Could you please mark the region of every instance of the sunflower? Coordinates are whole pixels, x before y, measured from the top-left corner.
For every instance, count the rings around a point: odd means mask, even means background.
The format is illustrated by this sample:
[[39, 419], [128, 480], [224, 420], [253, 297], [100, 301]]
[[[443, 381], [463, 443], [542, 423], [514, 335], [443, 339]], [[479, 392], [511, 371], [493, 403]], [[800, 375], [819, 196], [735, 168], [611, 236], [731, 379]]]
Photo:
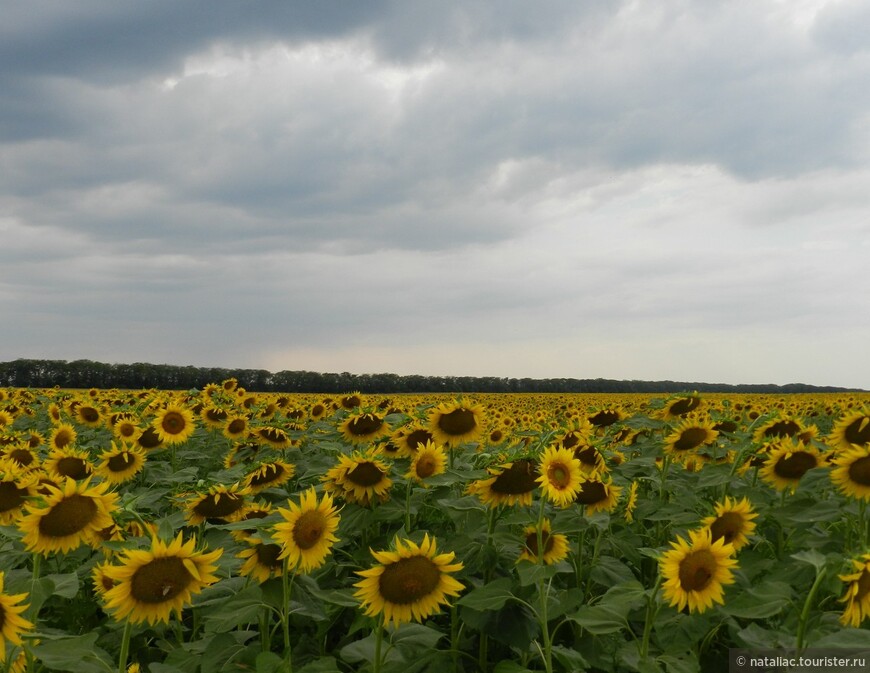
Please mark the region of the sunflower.
[[100, 542], [98, 532], [114, 523], [111, 514], [116, 505], [118, 495], [106, 492], [109, 484], [103, 483], [91, 486], [88, 479], [80, 482], [65, 476], [60, 488], [48, 487], [49, 493], [43, 504], [27, 503], [25, 515], [17, 522], [18, 527], [24, 534], [22, 541], [30, 551], [42, 554], [54, 552], [67, 552], [77, 548], [83, 543], [97, 546]]
[[610, 479], [598, 473], [592, 473], [583, 480], [573, 501], [584, 506], [586, 514], [590, 515], [602, 511], [614, 511], [623, 487], [613, 485]]
[[436, 545], [436, 540], [426, 534], [420, 546], [410, 540], [395, 539], [395, 551], [371, 551], [378, 564], [369, 569], [356, 572], [364, 579], [354, 585], [359, 588], [354, 595], [361, 603], [367, 616], [376, 616], [382, 613], [385, 626], [392, 622], [396, 625], [414, 620], [420, 622], [438, 611], [440, 605], [448, 603], [448, 596], [458, 596], [465, 586], [449, 575], [462, 569], [463, 563], [453, 563], [456, 555], [452, 552], [439, 554]]
[[113, 426], [112, 430], [115, 437], [121, 441], [128, 442], [135, 442], [144, 430], [131, 418], [124, 417], [119, 419]]
[[114, 484], [119, 484], [130, 480], [143, 469], [146, 458], [145, 451], [137, 446], [117, 445], [113, 442], [111, 448], [106, 450], [99, 456], [100, 462], [95, 469], [96, 473], [108, 482]]
[[631, 523], [634, 521], [634, 513], [637, 503], [638, 481], [632, 481], [631, 484], [625, 506], [624, 518], [626, 522]]
[[780, 441], [771, 446], [770, 454], [758, 474], [778, 491], [787, 489], [793, 492], [797, 487], [802, 477], [811, 469], [821, 466], [822, 462], [820, 454], [814, 447], [802, 444], [794, 438], [780, 440]]
[[514, 505], [528, 506], [532, 504], [533, 494], [538, 486], [539, 471], [537, 462], [529, 458], [522, 458], [487, 470], [495, 476], [475, 481], [467, 487], [466, 492], [476, 496], [487, 506]]
[[619, 408], [607, 408], [599, 411], [587, 417], [586, 421], [596, 428], [601, 429], [606, 428], [616, 423], [626, 419], [628, 416]]
[[840, 618], [841, 623], [845, 626], [859, 627], [863, 620], [870, 615], [870, 553], [865, 553], [858, 559], [853, 559], [851, 563], [855, 572], [849, 574], [839, 575], [840, 580], [847, 583], [846, 592], [839, 601], [847, 604]]
[[696, 410], [702, 405], [702, 398], [696, 394], [683, 395], [676, 397], [667, 402], [663, 410], [663, 415], [666, 420], [670, 420], [678, 418], [684, 417], [691, 412]]
[[712, 422], [705, 422], [690, 420], [685, 420], [675, 427], [672, 433], [665, 438], [664, 451], [676, 459], [682, 461], [693, 451], [704, 445], [712, 443], [717, 437], [718, 433], [714, 428]]
[[604, 458], [600, 451], [592, 444], [584, 442], [573, 447], [572, 450], [574, 456], [580, 463], [581, 472], [586, 473], [602, 471], [606, 467]]
[[458, 400], [451, 403], [442, 403], [430, 412], [428, 428], [437, 443], [455, 447], [465, 442], [472, 441], [478, 438], [484, 430], [483, 423], [483, 406], [462, 400]]
[[26, 472], [16, 463], [8, 459], [2, 459], [0, 463], [0, 525], [8, 525], [15, 522], [23, 512], [23, 507], [29, 497], [35, 495], [36, 476]]
[[69, 424], [63, 423], [54, 428], [49, 438], [49, 446], [55, 449], [64, 449], [73, 446], [77, 438], [77, 434], [75, 428]]
[[760, 444], [776, 441], [785, 438], [794, 437], [801, 434], [805, 429], [801, 423], [795, 419], [787, 417], [775, 418], [761, 424], [753, 434], [753, 441]]
[[295, 466], [290, 463], [278, 460], [263, 463], [246, 475], [244, 482], [251, 493], [258, 493], [266, 489], [279, 486], [287, 482], [295, 473]]
[[218, 429], [222, 430], [224, 425], [230, 416], [229, 412], [222, 408], [215, 406], [205, 406], [200, 412], [199, 416], [205, 426], [214, 429]]
[[540, 468], [540, 475], [536, 481], [540, 484], [545, 496], [561, 507], [566, 507], [573, 501], [579, 490], [583, 478], [580, 463], [574, 456], [573, 451], [555, 446], [546, 449], [541, 459]]
[[49, 475], [67, 477], [77, 480], [85, 479], [92, 474], [93, 468], [87, 452], [68, 447], [64, 449], [53, 449], [43, 465]]
[[170, 404], [158, 412], [151, 425], [162, 443], [168, 445], [181, 444], [188, 440], [195, 430], [194, 417], [192, 411], [178, 404]]
[[370, 505], [376, 498], [382, 502], [389, 500], [389, 491], [392, 485], [392, 481], [389, 476], [389, 468], [383, 461], [376, 459], [374, 451], [367, 451], [363, 453], [355, 453], [349, 457], [343, 455], [339, 456], [339, 463], [328, 471], [322, 478], [325, 483], [325, 487], [328, 492], [337, 494], [347, 501], [366, 506]]
[[257, 428], [254, 435], [265, 444], [275, 449], [283, 449], [291, 446], [292, 442], [290, 438], [283, 429], [272, 426], [265, 426]]
[[524, 539], [523, 548], [517, 561], [526, 560], [537, 564], [542, 560], [544, 564], [550, 565], [565, 559], [568, 554], [568, 541], [565, 535], [552, 533], [549, 519], [544, 519], [541, 527], [540, 541], [544, 550], [543, 557], [539, 559], [539, 537], [537, 525], [526, 526], [523, 531]]
[[103, 424], [105, 420], [100, 410], [94, 406], [87, 404], [82, 404], [77, 406], [74, 412], [74, 417], [75, 421], [88, 427], [95, 428], [99, 427]]
[[358, 412], [347, 417], [339, 426], [339, 430], [344, 439], [354, 445], [372, 441], [389, 434], [390, 429], [382, 417], [370, 412]]
[[254, 537], [245, 537], [243, 540], [246, 546], [236, 557], [245, 561], [239, 571], [241, 575], [253, 578], [257, 582], [262, 583], [273, 577], [279, 576], [282, 571], [283, 563], [281, 556], [281, 546], [274, 543], [266, 543]]
[[5, 428], [12, 426], [14, 420], [14, 416], [5, 409], [0, 409], [0, 429]]
[[404, 476], [409, 479], [412, 479], [424, 485], [426, 478], [445, 473], [447, 462], [447, 456], [443, 449], [430, 441], [418, 449], [410, 465], [409, 471]]
[[689, 542], [679, 536], [676, 542], [671, 542], [672, 549], [663, 553], [660, 559], [660, 571], [664, 581], [663, 588], [665, 598], [670, 601], [670, 605], [682, 610], [688, 605], [690, 612], [703, 612], [712, 607], [714, 602], [724, 604], [723, 585], [734, 583], [733, 570], [737, 568], [737, 560], [732, 558], [734, 547], [720, 538], [713, 542], [709, 529], [689, 530]]
[[712, 542], [723, 539], [725, 543], [733, 545], [735, 553], [748, 543], [748, 537], [754, 532], [756, 525], [753, 520], [759, 515], [754, 511], [751, 504], [747, 498], [738, 501], [726, 496], [723, 502], [715, 503], [715, 514], [705, 518], [701, 521], [701, 525], [710, 531]]
[[289, 568], [305, 573], [320, 567], [337, 539], [334, 534], [341, 519], [330, 495], [326, 492], [318, 504], [316, 491], [311, 487], [300, 495], [300, 505], [288, 500], [289, 509], [277, 509], [284, 520], [274, 526], [276, 540], [281, 544], [282, 550], [279, 558], [288, 560]]
[[4, 573], [0, 570], [0, 665], [6, 662], [7, 653], [6, 648], [7, 641], [14, 646], [22, 645], [21, 636], [23, 632], [28, 631], [34, 628], [34, 624], [19, 615], [28, 609], [30, 605], [22, 605], [21, 602], [27, 598], [27, 594], [5, 594], [4, 589]]
[[419, 448], [430, 442], [437, 445], [434, 435], [426, 428], [419, 425], [410, 425], [398, 429], [391, 437], [391, 441], [397, 448], [397, 456], [408, 457], [413, 456]]
[[98, 563], [93, 568], [91, 574], [92, 583], [96, 593], [104, 601], [106, 593], [116, 585], [115, 581], [106, 575], [105, 570], [111, 565], [107, 563]]
[[362, 396], [359, 392], [356, 392], [346, 395], [340, 398], [339, 403], [341, 407], [346, 410], [352, 410], [361, 406], [362, 406], [364, 400]]
[[161, 448], [165, 445], [153, 426], [148, 426], [139, 433], [135, 441], [136, 445], [148, 451]]
[[211, 487], [206, 494], [196, 493], [194, 497], [189, 500], [186, 506], [187, 517], [190, 524], [195, 525], [205, 522], [222, 524], [237, 521], [242, 514], [245, 503], [245, 497], [250, 491], [246, 488], [236, 484], [229, 486], [219, 484]]
[[835, 468], [831, 470], [830, 479], [845, 496], [870, 502], [870, 444], [864, 445], [852, 445], [851, 449], [844, 451], [832, 461]]
[[25, 445], [19, 445], [7, 450], [5, 458], [13, 461], [21, 467], [25, 469], [34, 469], [38, 468], [40, 464], [40, 460], [38, 455], [33, 448]]
[[223, 436], [229, 439], [234, 440], [242, 438], [248, 433], [249, 427], [249, 420], [247, 416], [243, 414], [233, 414], [228, 416], [222, 427], [222, 432]]
[[179, 615], [184, 606], [190, 603], [193, 595], [201, 592], [204, 587], [217, 581], [218, 577], [213, 574], [217, 568], [215, 564], [223, 552], [222, 548], [211, 552], [195, 551], [196, 542], [193, 538], [184, 543], [181, 532], [171, 543], [167, 544], [157, 538], [152, 538], [150, 550], [126, 550], [119, 560], [121, 565], [104, 567], [103, 573], [116, 584], [105, 593], [105, 604], [116, 620], [128, 619], [134, 623], [168, 623], [173, 612]]
[[856, 446], [865, 446], [870, 445], [870, 409], [864, 409], [841, 416], [834, 425], [827, 440], [831, 446], [843, 450], [848, 450]]

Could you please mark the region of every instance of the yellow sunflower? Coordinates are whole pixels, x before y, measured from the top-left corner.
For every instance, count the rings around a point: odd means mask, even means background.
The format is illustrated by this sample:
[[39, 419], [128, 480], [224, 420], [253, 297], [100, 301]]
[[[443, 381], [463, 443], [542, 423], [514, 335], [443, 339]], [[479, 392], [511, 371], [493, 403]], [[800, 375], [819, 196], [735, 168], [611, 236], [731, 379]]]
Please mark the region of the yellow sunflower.
[[484, 432], [483, 415], [483, 406], [463, 400], [457, 400], [452, 403], [443, 403], [439, 405], [430, 412], [428, 428], [436, 442], [451, 447], [455, 447], [465, 442], [476, 440]]
[[710, 531], [712, 542], [722, 539], [726, 544], [731, 544], [736, 552], [748, 544], [748, 539], [755, 529], [757, 524], [753, 521], [758, 515], [747, 498], [738, 501], [727, 496], [724, 501], [715, 504], [715, 514], [705, 518], [701, 521], [701, 525]]
[[40, 459], [34, 448], [24, 445], [19, 445], [7, 450], [5, 458], [13, 461], [25, 469], [35, 469], [39, 467], [40, 463]]
[[419, 448], [430, 442], [437, 445], [434, 435], [426, 428], [415, 424], [409, 426], [405, 426], [398, 429], [394, 432], [391, 438], [393, 445], [397, 447], [396, 455], [400, 457], [409, 457], [414, 455]]
[[134, 623], [168, 623], [173, 612], [180, 616], [181, 610], [191, 602], [193, 595], [201, 592], [204, 587], [217, 581], [218, 577], [212, 573], [218, 568], [215, 564], [223, 552], [222, 548], [211, 552], [197, 552], [195, 538], [184, 542], [181, 533], [168, 545], [157, 538], [152, 538], [150, 550], [126, 550], [119, 559], [120, 565], [105, 566], [103, 570], [104, 575], [115, 584], [105, 592], [105, 604], [117, 621], [128, 619]]
[[181, 444], [188, 440], [195, 430], [194, 417], [192, 411], [178, 404], [170, 404], [158, 412], [151, 425], [162, 443], [168, 445]]
[[723, 586], [734, 582], [733, 570], [737, 568], [737, 561], [733, 558], [734, 548], [722, 539], [712, 541], [709, 529], [689, 530], [689, 542], [679, 536], [676, 542], [671, 542], [672, 549], [664, 553], [660, 560], [660, 570], [663, 580], [663, 592], [670, 605], [682, 611], [687, 605], [690, 612], [703, 612], [712, 607], [714, 603], [724, 604]]
[[476, 496], [486, 505], [492, 507], [503, 505], [511, 506], [515, 505], [528, 506], [532, 504], [533, 494], [538, 487], [538, 478], [540, 474], [537, 462], [529, 458], [521, 458], [487, 470], [494, 476], [472, 482], [467, 488], [465, 492]]
[[845, 626], [859, 627], [863, 620], [870, 615], [870, 553], [865, 553], [858, 559], [853, 559], [851, 563], [855, 572], [838, 576], [841, 580], [847, 584], [846, 591], [840, 602], [846, 603], [844, 611], [840, 618], [841, 623]]
[[526, 526], [523, 531], [524, 541], [522, 550], [517, 561], [526, 560], [532, 563], [538, 563], [542, 560], [544, 564], [550, 565], [566, 559], [569, 549], [567, 537], [562, 534], [552, 534], [551, 525], [548, 519], [542, 521], [540, 540], [544, 550], [542, 559], [539, 555], [539, 540], [538, 529], [536, 525]]
[[703, 399], [696, 393], [692, 394], [682, 395], [673, 398], [667, 402], [663, 410], [663, 415], [666, 420], [671, 420], [684, 417], [688, 414], [700, 408]]
[[100, 410], [96, 407], [88, 404], [82, 404], [77, 406], [74, 412], [74, 417], [75, 421], [88, 427], [95, 428], [102, 426], [105, 421], [104, 417]]
[[199, 417], [205, 426], [217, 430], [222, 430], [224, 425], [230, 417], [229, 412], [222, 408], [215, 406], [205, 406], [200, 412]]
[[320, 567], [337, 539], [334, 533], [338, 528], [340, 517], [331, 497], [327, 492], [318, 503], [315, 489], [311, 487], [300, 495], [300, 505], [288, 500], [289, 509], [277, 509], [284, 520], [274, 526], [274, 537], [282, 546], [281, 559], [287, 558], [289, 568], [305, 573]]
[[811, 469], [818, 467], [823, 464], [819, 452], [812, 445], [804, 445], [794, 438], [785, 438], [772, 445], [770, 453], [762, 468], [758, 472], [759, 476], [772, 486], [779, 491], [787, 489], [793, 492], [797, 487], [802, 477]]
[[376, 498], [383, 503], [389, 499], [389, 492], [393, 482], [389, 475], [389, 468], [384, 462], [375, 458], [375, 454], [372, 450], [361, 453], [355, 453], [349, 457], [343, 455], [339, 456], [339, 463], [328, 471], [322, 478], [327, 491], [335, 494], [347, 501], [366, 506], [370, 505]]
[[622, 487], [612, 484], [610, 478], [598, 473], [592, 473], [583, 480], [573, 501], [584, 506], [586, 515], [591, 515], [601, 511], [612, 512], [617, 506]]
[[371, 551], [378, 564], [369, 569], [357, 572], [363, 579], [354, 585], [358, 589], [354, 595], [361, 603], [367, 616], [383, 615], [384, 624], [389, 625], [392, 621], [396, 626], [413, 621], [421, 622], [438, 611], [441, 605], [447, 605], [449, 596], [458, 596], [465, 586], [449, 575], [462, 569], [463, 563], [454, 563], [455, 553], [438, 553], [435, 538], [431, 538], [426, 534], [420, 546], [410, 540], [395, 539], [395, 551]]
[[410, 465], [409, 471], [404, 476], [409, 479], [412, 479], [424, 485], [427, 478], [444, 473], [446, 469], [447, 461], [447, 456], [443, 449], [430, 441], [418, 449]]
[[35, 488], [37, 479], [35, 475], [24, 471], [16, 462], [4, 458], [0, 463], [0, 525], [8, 525], [14, 523], [23, 513], [23, 508], [29, 497], [33, 496], [36, 492]]
[[34, 629], [34, 624], [20, 616], [29, 606], [20, 603], [28, 597], [26, 593], [18, 594], [5, 594], [4, 589], [5, 574], [0, 570], [0, 665], [6, 662], [7, 652], [6, 647], [7, 641], [14, 646], [22, 645], [21, 635], [25, 632]]
[[536, 481], [540, 484], [545, 496], [560, 507], [566, 507], [573, 501], [579, 490], [583, 479], [580, 462], [574, 456], [573, 451], [557, 446], [551, 446], [544, 451], [540, 464], [540, 475]]
[[54, 428], [49, 438], [49, 446], [54, 449], [63, 449], [71, 447], [75, 444], [77, 437], [76, 429], [71, 424], [62, 423]]
[[260, 583], [266, 582], [269, 578], [280, 576], [284, 564], [281, 558], [281, 546], [273, 543], [265, 543], [255, 537], [245, 537], [243, 540], [246, 546], [236, 557], [245, 561], [238, 572], [244, 576], [252, 578]]
[[832, 447], [847, 451], [855, 446], [865, 446], [870, 445], [870, 409], [865, 408], [861, 410], [842, 415], [833, 426], [828, 438], [828, 442]]
[[688, 419], [680, 423], [665, 439], [664, 451], [676, 459], [682, 461], [689, 456], [691, 452], [698, 449], [702, 446], [712, 443], [717, 437], [718, 433], [711, 422], [696, 421]]
[[42, 467], [52, 476], [68, 477], [77, 480], [85, 479], [93, 473], [93, 466], [90, 461], [88, 452], [68, 447], [64, 449], [52, 449]]
[[348, 416], [339, 426], [339, 430], [344, 439], [354, 445], [373, 441], [390, 433], [390, 428], [381, 416], [371, 412], [358, 412]]
[[192, 525], [197, 525], [206, 521], [213, 523], [226, 523], [237, 521], [243, 513], [243, 509], [246, 503], [245, 496], [249, 494], [249, 490], [235, 483], [229, 486], [219, 484], [211, 487], [207, 493], [196, 493], [194, 497], [189, 500], [186, 506], [187, 518]]
[[295, 473], [295, 467], [293, 464], [278, 460], [261, 464], [246, 476], [244, 481], [251, 493], [258, 493], [266, 489], [279, 486], [287, 482]]
[[831, 480], [845, 496], [870, 502], [870, 444], [866, 445], [852, 445], [852, 448], [841, 453], [833, 462], [834, 467], [831, 471], [830, 476]]
[[145, 451], [136, 445], [117, 445], [113, 442], [111, 448], [106, 450], [99, 456], [100, 462], [95, 469], [96, 473], [109, 483], [118, 484], [129, 481], [143, 469], [146, 459]]
[[233, 414], [228, 416], [222, 427], [222, 433], [224, 437], [233, 440], [239, 439], [247, 435], [249, 428], [249, 420], [247, 416], [243, 414]]
[[291, 446], [292, 441], [285, 431], [280, 428], [272, 426], [263, 426], [258, 428], [254, 431], [254, 435], [263, 443], [275, 449], [283, 449]]
[[89, 479], [81, 482], [65, 477], [60, 488], [48, 487], [49, 493], [43, 504], [27, 503], [25, 515], [17, 521], [18, 528], [24, 533], [22, 541], [29, 551], [44, 554], [54, 552], [67, 552], [77, 548], [84, 543], [94, 546], [101, 544], [98, 532], [114, 524], [111, 513], [116, 506], [118, 495], [107, 492], [108, 484], [102, 483], [90, 486]]
[[624, 518], [626, 522], [631, 523], [634, 521], [634, 511], [637, 505], [638, 489], [638, 481], [632, 481], [630, 487], [625, 507]]
[[757, 443], [762, 444], [800, 435], [805, 429], [799, 420], [788, 417], [773, 418], [759, 426], [753, 434], [753, 440]]
[[134, 419], [126, 417], [119, 419], [112, 427], [113, 434], [120, 441], [131, 443], [136, 441], [143, 431], [139, 426]]

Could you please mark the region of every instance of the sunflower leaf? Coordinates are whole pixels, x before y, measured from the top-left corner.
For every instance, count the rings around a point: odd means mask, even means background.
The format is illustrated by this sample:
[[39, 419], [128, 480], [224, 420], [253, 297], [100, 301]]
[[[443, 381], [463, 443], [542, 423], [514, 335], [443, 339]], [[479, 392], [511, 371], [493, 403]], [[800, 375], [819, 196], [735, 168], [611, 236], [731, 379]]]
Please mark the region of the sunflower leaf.
[[510, 589], [513, 583], [511, 579], [507, 578], [502, 578], [484, 585], [471, 591], [460, 599], [457, 604], [479, 611], [499, 610], [504, 607], [505, 603], [515, 597]]
[[73, 636], [48, 639], [42, 638], [40, 642], [32, 647], [32, 651], [37, 659], [48, 668], [58, 671], [70, 671], [76, 673], [104, 673], [113, 670], [112, 658], [102, 649], [95, 644], [99, 635], [95, 632], [79, 636]]

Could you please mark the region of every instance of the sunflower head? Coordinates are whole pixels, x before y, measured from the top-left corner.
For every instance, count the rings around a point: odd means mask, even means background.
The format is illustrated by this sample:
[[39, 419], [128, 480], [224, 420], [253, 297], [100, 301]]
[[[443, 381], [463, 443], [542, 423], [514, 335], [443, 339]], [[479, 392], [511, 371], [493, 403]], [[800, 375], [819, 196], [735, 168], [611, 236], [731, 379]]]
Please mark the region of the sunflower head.
[[568, 553], [568, 541], [565, 535], [552, 533], [550, 521], [544, 518], [540, 532], [536, 525], [526, 526], [523, 531], [523, 546], [517, 561], [525, 560], [534, 563], [543, 563], [548, 565], [553, 564], [565, 559]]
[[327, 491], [335, 494], [350, 502], [356, 503], [362, 506], [368, 506], [377, 501], [384, 502], [389, 499], [389, 492], [393, 482], [389, 475], [389, 467], [381, 460], [376, 457], [376, 451], [369, 450], [361, 453], [357, 452], [350, 456], [340, 455], [338, 464], [332, 468], [322, 477]]
[[733, 557], [734, 547], [720, 539], [713, 542], [709, 529], [705, 529], [689, 531], [689, 540], [678, 537], [676, 541], [671, 543], [672, 549], [664, 553], [660, 560], [660, 570], [663, 581], [663, 592], [670, 605], [682, 610], [688, 606], [690, 612], [703, 612], [712, 607], [714, 603], [724, 604], [724, 586], [734, 582], [733, 571], [737, 566], [737, 562]]
[[466, 489], [467, 493], [475, 495], [487, 506], [514, 505], [528, 506], [532, 504], [533, 494], [538, 487], [538, 481], [540, 473], [537, 461], [531, 458], [521, 458], [487, 470], [494, 476], [473, 482]]
[[430, 441], [422, 447], [418, 449], [411, 463], [409, 470], [405, 475], [406, 478], [415, 480], [419, 483], [424, 484], [426, 479], [433, 476], [445, 473], [448, 458], [444, 450]]
[[4, 589], [5, 574], [0, 570], [0, 663], [5, 663], [7, 659], [6, 645], [7, 641], [14, 646], [22, 646], [21, 635], [25, 632], [34, 629], [34, 624], [20, 616], [30, 607], [22, 602], [28, 598], [27, 594], [5, 594]]
[[173, 403], [168, 405], [158, 412], [151, 425], [162, 443], [168, 445], [180, 444], [186, 442], [191, 436], [195, 429], [193, 412], [182, 405]]
[[465, 442], [476, 440], [484, 432], [483, 406], [479, 404], [474, 404], [464, 400], [457, 400], [452, 403], [443, 403], [439, 405], [430, 412], [428, 429], [437, 443], [451, 447], [455, 447]]
[[723, 501], [715, 504], [715, 514], [702, 520], [701, 525], [709, 531], [713, 542], [722, 539], [726, 544], [731, 544], [736, 552], [745, 546], [756, 527], [754, 520], [758, 515], [747, 498], [738, 501], [727, 496]]
[[788, 490], [793, 492], [797, 487], [802, 477], [810, 470], [823, 465], [823, 461], [817, 449], [810, 445], [805, 445], [795, 438], [785, 438], [771, 445], [769, 456], [758, 473], [763, 479], [777, 490]]
[[840, 580], [846, 583], [846, 592], [839, 600], [846, 604], [845, 608], [840, 620], [843, 625], [857, 628], [870, 614], [870, 553], [866, 553], [851, 562], [853, 572], [844, 574], [839, 576]]
[[192, 525], [197, 525], [206, 521], [213, 523], [225, 523], [237, 521], [243, 512], [249, 490], [238, 484], [233, 484], [229, 486], [219, 484], [211, 487], [207, 493], [198, 493], [188, 501], [186, 508], [188, 520]]
[[426, 534], [421, 544], [408, 540], [394, 539], [395, 550], [371, 551], [378, 564], [369, 569], [357, 572], [363, 579], [355, 584], [358, 589], [354, 595], [361, 603], [365, 614], [373, 617], [382, 615], [385, 626], [393, 622], [396, 626], [413, 621], [421, 622], [438, 611], [440, 606], [448, 603], [448, 597], [459, 595], [464, 586], [450, 575], [464, 568], [462, 563], [454, 563], [455, 553], [438, 553], [435, 539]]
[[288, 509], [277, 509], [284, 520], [274, 526], [274, 537], [282, 547], [280, 558], [287, 559], [288, 567], [302, 573], [307, 573], [321, 566], [337, 540], [335, 533], [338, 527], [340, 517], [331, 497], [327, 492], [319, 502], [314, 487], [301, 494], [299, 505], [288, 500]]
[[579, 490], [583, 478], [580, 461], [575, 458], [573, 451], [557, 446], [546, 448], [541, 459], [540, 468], [540, 475], [536, 481], [540, 484], [545, 496], [561, 507], [566, 507], [573, 501]]

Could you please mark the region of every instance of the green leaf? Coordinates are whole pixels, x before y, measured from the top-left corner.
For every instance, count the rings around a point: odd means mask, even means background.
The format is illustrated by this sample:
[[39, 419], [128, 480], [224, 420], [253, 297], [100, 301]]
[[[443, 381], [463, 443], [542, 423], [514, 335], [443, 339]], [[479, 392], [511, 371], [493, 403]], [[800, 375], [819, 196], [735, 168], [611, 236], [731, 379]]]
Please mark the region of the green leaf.
[[438, 641], [445, 637], [443, 633], [437, 630], [421, 624], [404, 624], [392, 635], [391, 640], [394, 645], [404, 650], [412, 650], [416, 648], [429, 649], [434, 648]]
[[632, 570], [626, 564], [619, 560], [610, 556], [601, 556], [590, 572], [590, 578], [597, 584], [604, 587], [612, 587], [619, 584], [635, 580], [635, 576]]
[[810, 647], [817, 649], [839, 649], [870, 648], [870, 631], [865, 629], [849, 628], [845, 628], [826, 635], [811, 643]]
[[55, 595], [70, 599], [74, 598], [78, 593], [80, 585], [77, 573], [69, 573], [67, 574], [54, 574], [48, 575], [43, 579], [49, 579], [53, 584], [53, 590], [51, 595]]
[[774, 581], [767, 581], [752, 589], [747, 589], [734, 598], [726, 598], [725, 604], [719, 607], [722, 612], [730, 616], [747, 619], [761, 619], [773, 616], [783, 610], [790, 602], [792, 595], [792, 589], [790, 585], [784, 582]]
[[639, 582], [632, 580], [621, 585], [615, 586], [602, 596], [598, 604], [581, 606], [570, 618], [578, 624], [594, 635], [602, 635], [616, 632], [627, 628], [627, 615], [635, 607], [642, 605], [645, 600], [645, 590]]
[[792, 558], [812, 565], [816, 568], [817, 572], [822, 570], [826, 564], [826, 557], [816, 550], [811, 549], [805, 551], [799, 552], [791, 555]]
[[340, 673], [341, 669], [340, 669], [336, 660], [334, 657], [330, 656], [319, 658], [298, 669], [293, 668], [299, 673]]
[[687, 652], [679, 655], [667, 654], [658, 657], [658, 663], [663, 664], [668, 673], [700, 673], [700, 664], [696, 656], [692, 652]]
[[496, 664], [493, 670], [493, 673], [531, 673], [530, 669], [523, 667], [511, 660], [502, 660]]
[[471, 591], [458, 601], [456, 605], [462, 605], [480, 611], [500, 610], [508, 600], [515, 598], [510, 589], [514, 582], [509, 578], [500, 578]]
[[260, 612], [263, 607], [262, 592], [259, 586], [252, 585], [232, 596], [220, 605], [212, 607], [205, 621], [205, 632], [210, 633], [221, 633], [229, 631], [242, 624], [258, 623]]
[[272, 652], [265, 652], [259, 652], [255, 660], [256, 673], [280, 673], [285, 663], [282, 657]]
[[553, 655], [566, 671], [583, 671], [589, 669], [589, 664], [583, 656], [575, 650], [559, 645], [554, 645], [551, 649]]
[[[339, 652], [341, 659], [346, 662], [352, 664], [366, 662], [370, 663], [374, 661], [376, 644], [375, 641], [375, 636], [372, 632], [367, 637], [349, 644], [342, 648]], [[388, 648], [386, 643], [382, 643], [382, 655], [384, 662], [403, 661], [405, 660], [396, 648]]]
[[114, 664], [111, 657], [102, 649], [96, 646], [98, 633], [91, 633], [80, 636], [47, 637], [41, 633], [40, 643], [32, 647], [33, 653], [40, 662], [50, 669], [58, 671], [71, 671], [75, 673], [106, 673], [114, 670]]

